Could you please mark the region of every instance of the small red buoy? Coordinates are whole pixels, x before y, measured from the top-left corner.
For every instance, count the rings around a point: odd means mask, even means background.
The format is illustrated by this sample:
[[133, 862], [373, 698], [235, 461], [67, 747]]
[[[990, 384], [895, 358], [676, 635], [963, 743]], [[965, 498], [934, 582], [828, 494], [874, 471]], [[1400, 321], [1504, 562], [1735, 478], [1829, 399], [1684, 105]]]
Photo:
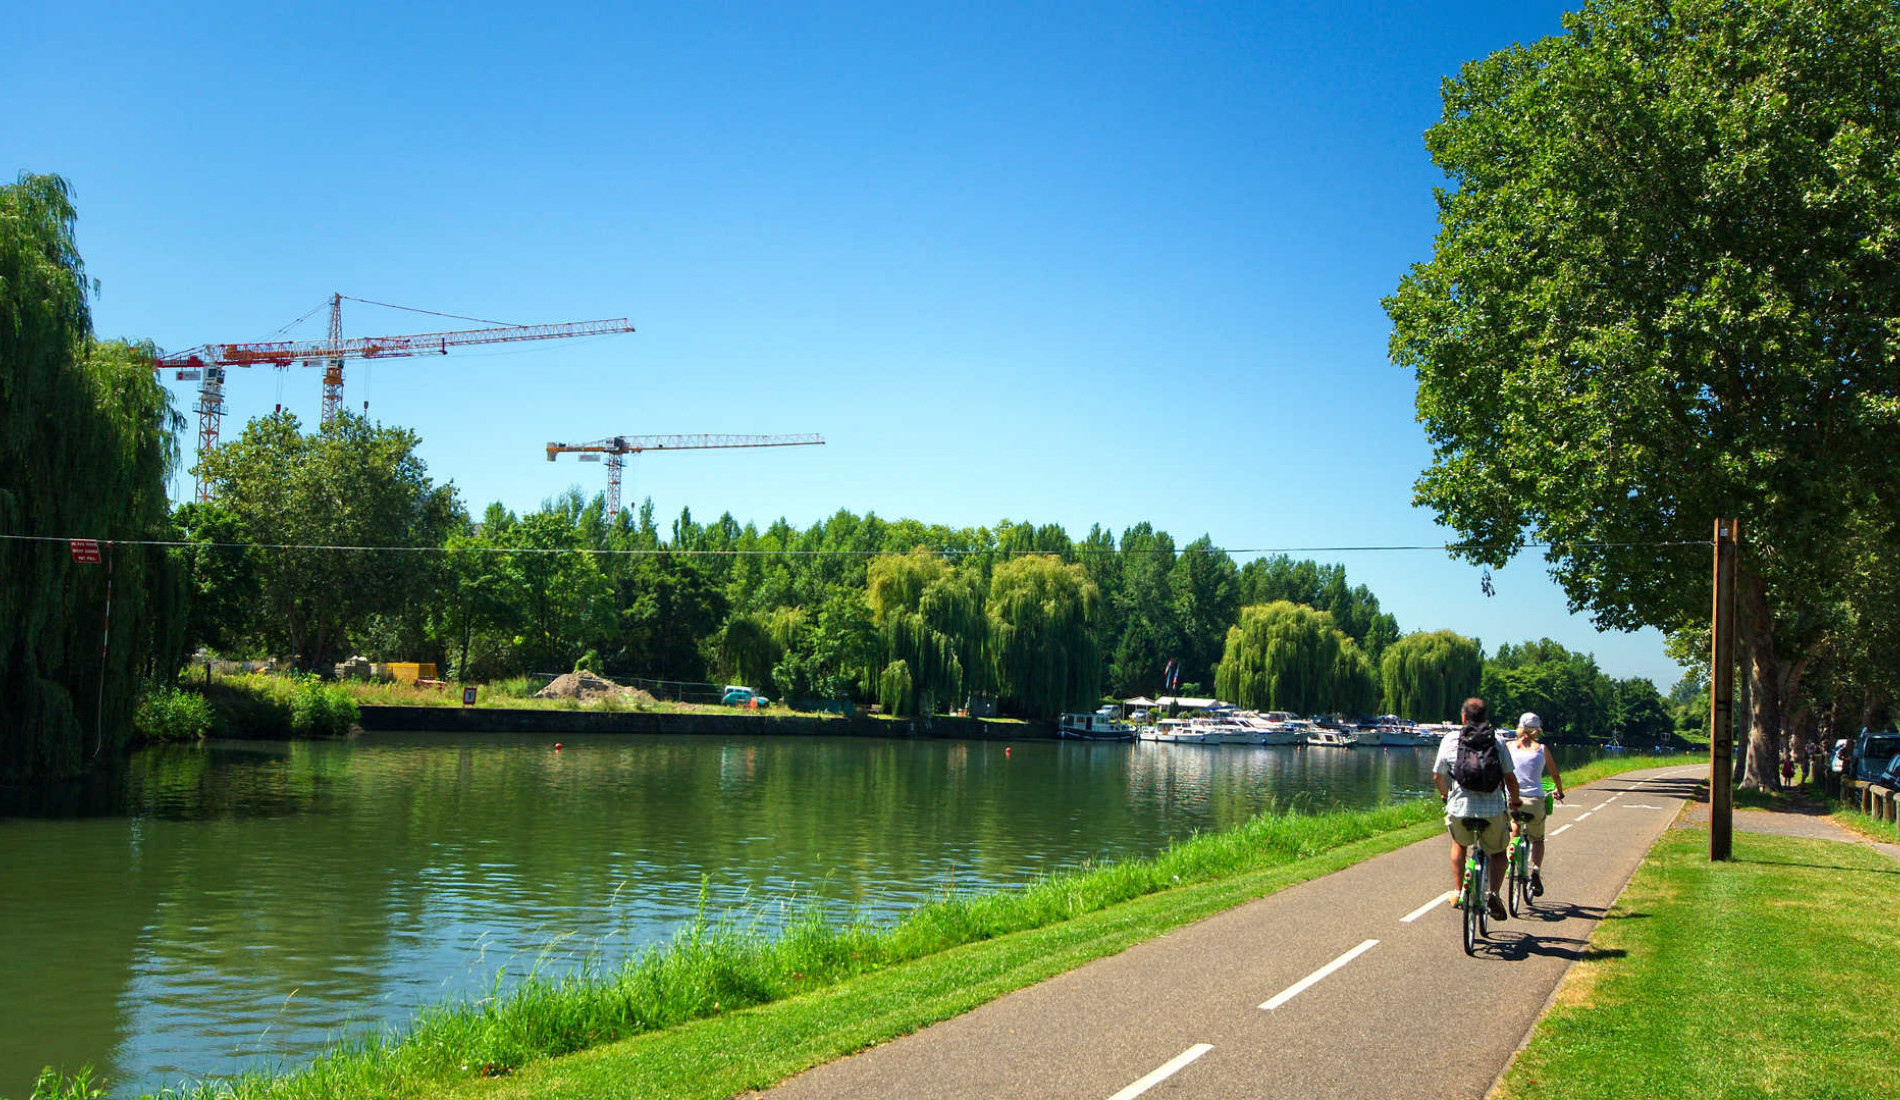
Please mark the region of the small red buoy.
[[1011, 754], [1011, 748], [1006, 746], [1005, 751], [1005, 755], [1008, 756]]
[[554, 750], [557, 752], [561, 751], [562, 747], [561, 743], [558, 742], [554, 744]]

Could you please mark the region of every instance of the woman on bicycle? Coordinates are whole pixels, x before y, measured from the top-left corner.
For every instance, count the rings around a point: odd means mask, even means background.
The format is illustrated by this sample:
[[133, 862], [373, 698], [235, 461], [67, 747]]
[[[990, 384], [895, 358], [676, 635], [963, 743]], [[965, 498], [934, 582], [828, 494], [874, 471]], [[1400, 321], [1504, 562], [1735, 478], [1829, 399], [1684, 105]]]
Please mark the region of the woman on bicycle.
[[1531, 840], [1531, 883], [1533, 896], [1542, 896], [1544, 889], [1541, 878], [1541, 866], [1545, 855], [1546, 801], [1539, 794], [1545, 773], [1553, 780], [1556, 799], [1564, 799], [1564, 786], [1557, 764], [1541, 741], [1542, 723], [1537, 713], [1525, 712], [1519, 719], [1515, 737], [1508, 745], [1513, 769], [1520, 791], [1524, 793], [1524, 809], [1534, 815], [1529, 822], [1513, 822], [1513, 833], [1521, 832]]

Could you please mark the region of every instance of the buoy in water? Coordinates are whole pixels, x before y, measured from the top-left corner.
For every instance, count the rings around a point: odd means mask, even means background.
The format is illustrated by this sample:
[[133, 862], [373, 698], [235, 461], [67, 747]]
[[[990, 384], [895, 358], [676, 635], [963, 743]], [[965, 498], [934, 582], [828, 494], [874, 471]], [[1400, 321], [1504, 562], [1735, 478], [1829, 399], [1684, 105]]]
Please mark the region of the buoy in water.
[[558, 752], [562, 750], [562, 743], [556, 742], [553, 747], [555, 751]]
[[1011, 754], [1011, 748], [1006, 745], [1005, 751], [1005, 755], [1008, 756]]

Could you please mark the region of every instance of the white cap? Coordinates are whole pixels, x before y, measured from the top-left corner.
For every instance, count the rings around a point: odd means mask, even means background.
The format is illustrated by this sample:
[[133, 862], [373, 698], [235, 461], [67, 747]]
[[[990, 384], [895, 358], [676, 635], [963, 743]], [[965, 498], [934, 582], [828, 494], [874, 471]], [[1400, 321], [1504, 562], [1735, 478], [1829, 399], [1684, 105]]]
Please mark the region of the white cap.
[[1542, 729], [1542, 722], [1539, 716], [1533, 712], [1525, 712], [1520, 717], [1517, 724], [1519, 728]]

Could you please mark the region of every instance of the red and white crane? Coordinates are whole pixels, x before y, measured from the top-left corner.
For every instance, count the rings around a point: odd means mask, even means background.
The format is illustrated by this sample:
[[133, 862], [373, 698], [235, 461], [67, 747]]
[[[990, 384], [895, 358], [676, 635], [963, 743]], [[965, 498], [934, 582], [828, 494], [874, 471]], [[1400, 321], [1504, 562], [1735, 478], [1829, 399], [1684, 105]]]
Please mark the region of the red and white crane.
[[808, 433], [791, 435], [722, 435], [716, 434], [624, 435], [578, 444], [550, 442], [546, 445], [546, 459], [552, 463], [560, 453], [579, 453], [582, 461], [601, 461], [604, 455], [608, 474], [606, 501], [606, 517], [611, 521], [620, 511], [621, 474], [627, 455], [662, 450], [718, 449], [823, 445], [824, 441], [820, 435]]
[[[344, 360], [408, 357], [448, 353], [451, 348], [488, 344], [626, 333], [636, 331], [626, 318], [536, 325], [501, 325], [487, 328], [408, 335], [344, 339], [341, 334], [341, 303], [345, 296], [332, 294], [328, 336], [320, 342], [275, 341], [231, 344], [209, 344], [157, 357], [155, 370], [175, 369], [177, 381], [199, 381], [199, 395], [194, 410], [199, 416], [198, 455], [204, 455], [217, 445], [224, 411], [223, 389], [226, 368], [264, 366], [287, 368], [297, 362], [324, 367], [322, 423], [329, 424], [336, 418], [343, 396]], [[196, 500], [209, 500], [208, 487], [201, 476], [196, 484]]]

